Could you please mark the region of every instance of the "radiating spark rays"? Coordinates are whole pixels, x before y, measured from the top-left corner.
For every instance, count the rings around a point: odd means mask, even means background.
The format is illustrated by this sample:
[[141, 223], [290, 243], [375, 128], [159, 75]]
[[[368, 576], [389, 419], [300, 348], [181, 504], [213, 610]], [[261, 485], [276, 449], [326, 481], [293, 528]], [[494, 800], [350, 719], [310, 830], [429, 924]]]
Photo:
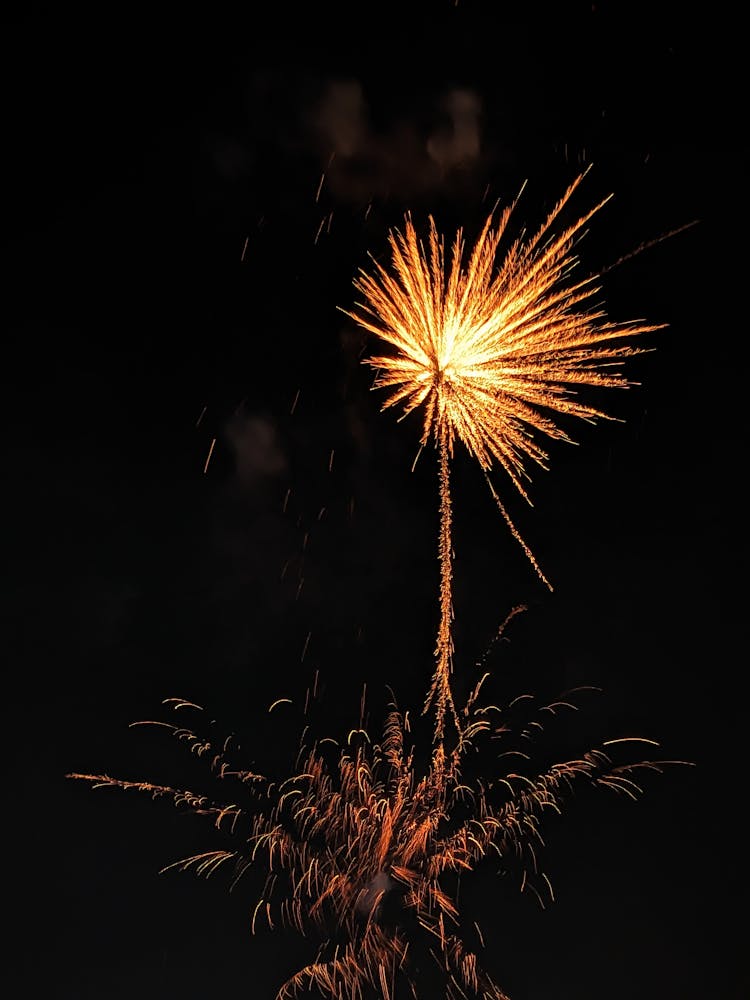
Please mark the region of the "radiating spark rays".
[[390, 233], [391, 268], [374, 261], [371, 273], [360, 271], [354, 285], [362, 300], [344, 312], [391, 349], [365, 360], [375, 373], [373, 388], [387, 390], [383, 409], [399, 405], [403, 417], [416, 410], [422, 413], [420, 449], [433, 439], [439, 455], [440, 529], [440, 613], [433, 679], [424, 708], [435, 708], [435, 742], [444, 738], [446, 713], [451, 710], [452, 606], [450, 459], [459, 440], [480, 465], [499, 511], [542, 581], [552, 588], [488, 476], [497, 465], [505, 471], [516, 490], [529, 502], [530, 464], [547, 469], [548, 456], [538, 438], [572, 442], [556, 418], [574, 417], [591, 422], [611, 416], [578, 398], [578, 388], [624, 388], [631, 385], [621, 370], [624, 361], [647, 350], [625, 342], [662, 328], [663, 324], [609, 321], [594, 300], [601, 290], [594, 277], [575, 278], [578, 260], [574, 252], [586, 225], [610, 198], [606, 198], [558, 232], [561, 215], [583, 179], [584, 172], [573, 181], [534, 235], [517, 237], [499, 257], [517, 201], [501, 211], [496, 223], [492, 212], [468, 254], [462, 230], [457, 232], [449, 256], [432, 216], [425, 247], [409, 214], [402, 229]]
[[[307, 746], [309, 727], [303, 729], [295, 771], [278, 781], [235, 766], [227, 756], [230, 740], [208, 741], [186, 726], [155, 720], [144, 724], [166, 729], [184, 747], [197, 753], [216, 780], [236, 782], [230, 804], [185, 789], [97, 774], [68, 774], [93, 786], [137, 791], [208, 819], [220, 833], [234, 837], [237, 849], [206, 850], [162, 867], [208, 877], [233, 864], [232, 890], [252, 867], [263, 867], [269, 875], [250, 914], [250, 928], [256, 933], [259, 919], [271, 929], [280, 924], [304, 935], [316, 930], [323, 940], [317, 959], [293, 975], [278, 991], [277, 1000], [290, 999], [313, 987], [330, 998], [396, 995], [397, 983], [404, 982], [416, 999], [420, 992], [412, 956], [432, 954], [443, 979], [447, 997], [507, 1000], [506, 994], [479, 966], [478, 958], [463, 941], [464, 925], [455, 888], [455, 876], [475, 870], [490, 855], [507, 867], [509, 858], [517, 858], [522, 870], [521, 888], [553, 901], [552, 886], [537, 864], [543, 819], [548, 810], [560, 813], [575, 784], [582, 781], [634, 798], [642, 792], [632, 777], [635, 771], [663, 769], [665, 761], [637, 761], [617, 765], [601, 746], [535, 774], [510, 770], [475, 779], [464, 773], [485, 742], [541, 731], [537, 719], [526, 716], [520, 726], [513, 725], [513, 704], [531, 706], [530, 697], [515, 699], [507, 709], [494, 708], [490, 724], [486, 706], [477, 705], [478, 686], [459, 710], [462, 726], [450, 750], [441, 744], [423, 771], [415, 765], [416, 749], [409, 739], [406, 718], [392, 702], [379, 741], [373, 740], [362, 727], [352, 730], [341, 748], [328, 738]], [[576, 707], [568, 695], [536, 707], [539, 717], [552, 718], [551, 706]], [[182, 699], [164, 699], [168, 709], [203, 711]], [[612, 739], [607, 747], [627, 748], [634, 739]]]

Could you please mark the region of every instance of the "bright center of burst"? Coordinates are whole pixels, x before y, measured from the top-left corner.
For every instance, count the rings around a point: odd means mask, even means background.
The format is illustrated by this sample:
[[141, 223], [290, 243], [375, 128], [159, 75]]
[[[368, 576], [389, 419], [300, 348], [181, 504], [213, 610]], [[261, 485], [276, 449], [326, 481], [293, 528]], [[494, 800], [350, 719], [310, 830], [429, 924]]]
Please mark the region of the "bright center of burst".
[[452, 365], [449, 364], [443, 367], [438, 367], [435, 372], [435, 380], [438, 384], [445, 382], [451, 382], [455, 374], [455, 371]]

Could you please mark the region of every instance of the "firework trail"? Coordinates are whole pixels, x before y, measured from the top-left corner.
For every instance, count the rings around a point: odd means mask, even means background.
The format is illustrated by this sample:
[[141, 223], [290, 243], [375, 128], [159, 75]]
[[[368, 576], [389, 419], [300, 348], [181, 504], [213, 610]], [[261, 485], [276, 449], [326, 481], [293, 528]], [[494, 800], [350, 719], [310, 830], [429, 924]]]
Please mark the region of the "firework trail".
[[625, 360], [645, 350], [622, 342], [663, 327], [638, 321], [613, 322], [591, 301], [601, 291], [595, 277], [575, 278], [575, 248], [587, 224], [609, 198], [557, 232], [561, 215], [585, 175], [581, 174], [569, 187], [533, 236], [517, 238], [498, 260], [515, 205], [508, 206], [495, 222], [491, 214], [467, 256], [462, 231], [458, 231], [447, 260], [444, 241], [431, 217], [426, 248], [407, 214], [404, 229], [390, 233], [391, 269], [373, 261], [373, 273], [360, 272], [354, 283], [363, 300], [344, 312], [392, 349], [365, 361], [375, 370], [374, 388], [388, 391], [383, 408], [400, 405], [403, 417], [418, 409], [422, 414], [421, 448], [432, 439], [438, 452], [440, 507], [439, 552], [440, 574], [440, 616], [435, 653], [436, 664], [424, 711], [434, 705], [436, 743], [444, 737], [446, 713], [459, 725], [449, 681], [452, 668], [452, 564], [450, 462], [457, 439], [479, 463], [498, 509], [543, 582], [552, 589], [490, 480], [489, 473], [497, 465], [504, 469], [516, 490], [530, 503], [526, 487], [529, 462], [546, 469], [548, 457], [537, 437], [572, 442], [555, 418], [575, 417], [591, 422], [608, 414], [577, 399], [578, 388], [623, 388], [631, 385], [620, 369]]
[[[551, 898], [551, 884], [538, 865], [542, 820], [547, 811], [559, 813], [574, 786], [583, 783], [608, 788], [635, 799], [641, 790], [635, 779], [636, 770], [661, 770], [666, 761], [614, 764], [607, 744], [537, 773], [529, 766], [529, 740], [540, 735], [543, 720], [575, 707], [570, 695], [538, 708], [535, 715], [514, 726], [513, 704], [505, 709], [477, 703], [485, 675], [461, 710], [462, 731], [446, 755], [429, 753], [427, 767], [420, 767], [408, 720], [392, 703], [379, 743], [374, 743], [360, 725], [339, 746], [331, 738], [300, 746], [294, 768], [287, 777], [274, 780], [234, 763], [228, 741], [207, 739], [188, 726], [162, 721], [136, 724], [162, 726], [207, 764], [213, 777], [230, 788], [230, 796], [224, 803], [187, 789], [99, 774], [75, 773], [67, 775], [96, 787], [112, 787], [168, 800], [183, 811], [207, 818], [219, 833], [235, 839], [238, 849], [211, 848], [165, 866], [207, 877], [230, 865], [233, 888], [251, 868], [261, 866], [267, 873], [264, 889], [251, 911], [253, 934], [261, 921], [321, 936], [317, 956], [280, 986], [275, 1000], [287, 1000], [313, 990], [333, 1000], [394, 1000], [405, 995], [417, 999], [426, 980], [435, 975], [444, 1000], [508, 1000], [507, 995], [480, 966], [476, 948], [482, 944], [481, 929], [462, 918], [457, 901], [458, 878], [491, 860], [504, 869], [521, 868], [523, 887]], [[493, 756], [513, 761], [516, 769], [475, 778], [470, 761], [491, 740]], [[175, 697], [164, 702], [177, 712], [200, 711], [199, 706]]]

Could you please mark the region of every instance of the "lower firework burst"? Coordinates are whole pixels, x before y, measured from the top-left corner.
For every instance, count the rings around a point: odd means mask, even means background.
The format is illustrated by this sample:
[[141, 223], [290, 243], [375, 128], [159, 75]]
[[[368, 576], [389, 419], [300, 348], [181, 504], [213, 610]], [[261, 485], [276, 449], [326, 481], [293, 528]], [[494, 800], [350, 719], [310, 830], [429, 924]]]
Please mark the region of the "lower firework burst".
[[[312, 990], [334, 1000], [397, 1000], [402, 997], [432, 996], [508, 1000], [507, 995], [479, 965], [476, 946], [483, 944], [480, 927], [459, 910], [458, 879], [491, 862], [502, 870], [520, 869], [523, 887], [551, 897], [551, 884], [536, 862], [545, 813], [559, 813], [573, 788], [580, 783], [607, 788], [634, 798], [640, 793], [636, 772], [661, 769], [665, 761], [614, 762], [610, 750], [650, 740], [619, 739], [542, 770], [529, 772], [528, 740], [543, 729], [543, 720], [575, 706], [568, 696], [526, 712], [519, 727], [512, 722], [519, 702], [528, 707], [527, 695], [505, 708], [478, 703], [484, 676], [461, 710], [463, 724], [451, 748], [439, 743], [420, 766], [407, 715], [391, 703], [379, 742], [373, 742], [360, 724], [340, 745], [329, 739], [300, 745], [294, 769], [285, 777], [273, 779], [235, 765], [227, 741], [212, 742], [190, 727], [167, 721], [134, 724], [163, 726], [205, 763], [220, 785], [233, 789], [226, 802], [178, 787], [84, 772], [67, 775], [97, 787], [114, 787], [168, 800], [180, 809], [205, 818], [238, 845], [235, 849], [213, 848], [174, 862], [166, 867], [208, 876], [220, 869], [231, 869], [233, 887], [252, 867], [265, 870], [267, 878], [259, 900], [251, 905], [253, 933], [260, 921], [292, 928], [304, 936], [314, 932], [321, 944], [316, 957], [280, 986], [275, 1000], [287, 1000]], [[488, 764], [487, 745], [492, 740], [493, 758], [524, 764], [524, 770], [486, 770], [487, 777], [473, 777], [476, 758]], [[163, 703], [178, 713], [200, 711], [198, 705], [172, 697]]]

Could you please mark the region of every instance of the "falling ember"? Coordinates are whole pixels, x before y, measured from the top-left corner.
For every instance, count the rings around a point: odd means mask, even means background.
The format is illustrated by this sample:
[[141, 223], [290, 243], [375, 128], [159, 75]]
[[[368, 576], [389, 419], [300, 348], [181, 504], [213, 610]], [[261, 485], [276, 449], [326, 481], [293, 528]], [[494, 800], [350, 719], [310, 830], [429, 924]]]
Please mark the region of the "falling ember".
[[285, 703], [292, 704], [292, 700], [288, 698], [278, 698], [269, 706], [268, 711], [270, 713], [278, 706]]
[[392, 348], [365, 361], [375, 372], [374, 388], [388, 391], [383, 408], [399, 405], [403, 416], [418, 410], [422, 415], [421, 447], [433, 440], [439, 456], [440, 530], [440, 609], [435, 672], [424, 710], [435, 704], [437, 741], [443, 738], [446, 712], [453, 712], [450, 685], [452, 649], [452, 570], [450, 460], [459, 440], [482, 468], [497, 507], [543, 582], [552, 588], [509, 515], [488, 474], [499, 465], [519, 493], [530, 504], [526, 483], [530, 480], [529, 463], [547, 468], [548, 455], [537, 438], [572, 442], [555, 417], [575, 417], [591, 422], [608, 414], [578, 399], [578, 388], [624, 388], [631, 385], [620, 369], [625, 360], [646, 350], [622, 342], [664, 327], [639, 321], [613, 322], [591, 301], [601, 291], [595, 277], [574, 278], [577, 261], [574, 250], [588, 221], [610, 200], [606, 198], [571, 224], [556, 231], [560, 216], [586, 174], [581, 174], [569, 187], [533, 236], [518, 238], [499, 256], [515, 204], [488, 218], [468, 255], [460, 229], [447, 259], [444, 241], [431, 217], [426, 248], [407, 214], [404, 229], [390, 232], [391, 269], [374, 262], [372, 274], [361, 271], [354, 284], [363, 299], [345, 313]]
[[210, 463], [216, 442], [216, 438], [213, 438], [211, 442], [210, 446], [205, 462], [203, 471], [204, 475], [207, 473], [208, 467]]

